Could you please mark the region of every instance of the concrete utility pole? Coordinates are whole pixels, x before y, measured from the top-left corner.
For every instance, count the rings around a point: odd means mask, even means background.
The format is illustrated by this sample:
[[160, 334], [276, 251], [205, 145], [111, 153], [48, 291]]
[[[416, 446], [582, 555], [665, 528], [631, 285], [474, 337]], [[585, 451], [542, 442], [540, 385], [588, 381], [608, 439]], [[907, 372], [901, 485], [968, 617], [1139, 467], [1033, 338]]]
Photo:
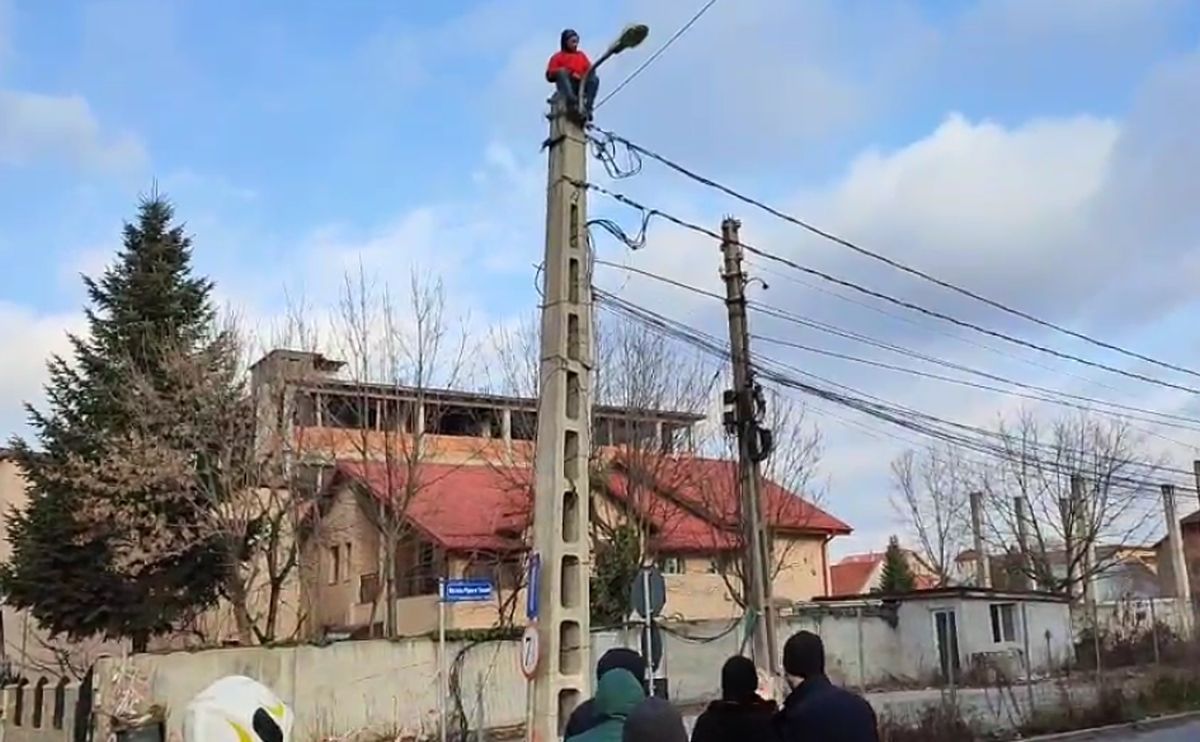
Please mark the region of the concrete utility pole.
[[1179, 614], [1186, 623], [1182, 628], [1186, 631], [1191, 629], [1191, 603], [1190, 584], [1183, 547], [1182, 533], [1176, 506], [1175, 486], [1165, 483], [1161, 488], [1167, 531], [1168, 547], [1174, 580], [1175, 593]]
[[1021, 561], [1021, 577], [1023, 587], [1028, 590], [1040, 587], [1032, 577], [1033, 567], [1029, 547], [1027, 503], [1026, 498], [1022, 496], [1017, 496], [1013, 500], [1017, 529], [1018, 548]]
[[982, 529], [982, 503], [983, 493], [976, 491], [969, 494], [970, 515], [974, 541], [974, 548], [976, 552], [975, 571], [976, 586], [980, 588], [991, 588], [990, 569], [990, 560], [985, 547]]
[[[526, 735], [537, 742], [552, 742], [562, 736], [568, 716], [590, 691], [590, 613], [589, 470], [593, 338], [590, 246], [587, 236], [586, 137], [582, 126], [557, 94], [551, 102], [545, 251], [540, 340], [539, 398], [536, 436], [533, 547], [540, 566], [537, 585], [528, 586], [538, 596], [529, 611], [538, 628], [539, 658], [531, 679], [531, 718]], [[586, 74], [590, 75], [607, 58], [642, 43], [649, 31], [645, 25], [630, 25]], [[587, 88], [584, 80], [580, 82], [580, 94]]]
[[592, 672], [589, 665], [589, 489], [588, 454], [590, 450], [592, 323], [589, 244], [586, 235], [586, 189], [576, 184], [586, 183], [586, 140], [582, 128], [567, 112], [564, 102], [555, 98], [550, 115], [549, 170], [544, 268], [544, 303], [541, 309], [541, 338], [539, 402], [535, 456], [534, 550], [541, 562], [537, 603], [541, 656], [531, 689], [533, 693], [531, 739], [547, 742], [558, 739], [567, 716], [589, 692]]
[[1076, 544], [1082, 548], [1082, 591], [1085, 603], [1091, 609], [1096, 601], [1095, 589], [1098, 569], [1096, 559], [1096, 541], [1099, 529], [1092, 523], [1091, 510], [1086, 495], [1086, 481], [1082, 475], [1072, 475], [1070, 480], [1071, 498], [1072, 527], [1076, 535]]
[[742, 266], [743, 250], [739, 237], [740, 221], [727, 217], [722, 223], [722, 245], [733, 376], [733, 426], [737, 435], [739, 459], [738, 466], [740, 499], [744, 544], [743, 573], [743, 595], [746, 608], [755, 617], [753, 649], [755, 663], [775, 677], [780, 674], [774, 615], [771, 605], [770, 547], [760, 490], [761, 476], [759, 464], [769, 450], [769, 433], [765, 437], [756, 417], [756, 407], [761, 401], [760, 393], [754, 381], [750, 355], [745, 293], [746, 277]]
[[1196, 486], [1196, 491], [1199, 498], [1200, 496], [1200, 459], [1196, 459], [1198, 460], [1194, 460], [1194, 475]]

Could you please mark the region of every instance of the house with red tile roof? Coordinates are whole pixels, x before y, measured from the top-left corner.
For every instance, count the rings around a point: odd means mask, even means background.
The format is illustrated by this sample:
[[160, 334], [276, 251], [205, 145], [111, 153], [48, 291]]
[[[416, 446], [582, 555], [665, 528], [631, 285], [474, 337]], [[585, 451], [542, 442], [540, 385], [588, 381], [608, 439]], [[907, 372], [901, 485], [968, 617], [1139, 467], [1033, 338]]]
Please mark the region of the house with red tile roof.
[[[305, 607], [308, 634], [327, 632], [419, 634], [436, 628], [439, 578], [488, 579], [496, 588], [496, 599], [488, 603], [455, 605], [447, 615], [450, 628], [478, 628], [524, 620], [523, 581], [531, 515], [536, 399], [347, 382], [337, 375], [338, 363], [308, 352], [274, 351], [252, 367], [256, 386], [284, 390], [293, 413], [269, 432], [268, 439], [295, 452], [295, 466], [304, 471], [316, 498], [303, 527], [303, 572], [296, 603]], [[593, 445], [596, 451], [590, 499], [594, 541], [624, 522], [644, 531], [645, 556], [661, 566], [669, 589], [665, 615], [683, 620], [738, 616], [736, 567], [740, 543], [735, 464], [693, 452], [692, 429], [703, 417], [692, 413], [595, 405], [593, 409]], [[774, 566], [773, 594], [780, 601], [799, 601], [829, 594], [829, 541], [852, 530], [848, 525], [800, 496], [766, 480], [764, 509], [773, 532]]]
[[[867, 594], [878, 590], [881, 583], [886, 552], [881, 551], [847, 555], [830, 568], [831, 596], [853, 596]], [[939, 587], [938, 579], [934, 570], [917, 554], [911, 550], [902, 549], [904, 556], [914, 576], [916, 589], [921, 590]]]

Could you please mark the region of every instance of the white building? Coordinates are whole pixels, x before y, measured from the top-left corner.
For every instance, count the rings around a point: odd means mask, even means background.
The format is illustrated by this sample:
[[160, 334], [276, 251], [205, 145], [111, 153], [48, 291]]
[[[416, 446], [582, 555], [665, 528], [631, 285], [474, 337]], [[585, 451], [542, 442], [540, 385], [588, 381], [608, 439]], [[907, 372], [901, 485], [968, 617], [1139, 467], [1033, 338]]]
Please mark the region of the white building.
[[795, 607], [793, 616], [788, 619], [788, 630], [809, 629], [825, 639], [828, 670], [835, 679], [852, 686], [873, 686], [896, 682], [961, 683], [984, 679], [998, 671], [1010, 678], [1024, 677], [1027, 671], [1035, 676], [1064, 666], [1073, 660], [1073, 642], [1069, 603], [1063, 596], [1041, 593], [954, 587], [891, 595], [865, 595], [848, 598], [822, 598]]

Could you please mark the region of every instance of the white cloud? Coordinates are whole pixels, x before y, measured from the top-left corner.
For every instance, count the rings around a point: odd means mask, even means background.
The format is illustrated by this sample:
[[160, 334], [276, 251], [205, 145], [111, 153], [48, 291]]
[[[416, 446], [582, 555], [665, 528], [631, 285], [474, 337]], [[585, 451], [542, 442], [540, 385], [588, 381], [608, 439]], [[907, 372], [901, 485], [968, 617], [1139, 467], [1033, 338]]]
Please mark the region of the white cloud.
[[127, 133], [111, 135], [104, 132], [87, 101], [79, 95], [59, 96], [0, 89], [0, 165], [20, 166], [44, 159], [60, 160], [72, 166], [105, 171], [123, 171], [139, 167], [146, 162], [146, 153], [137, 138]]
[[0, 357], [0, 446], [8, 435], [25, 429], [26, 416], [22, 403], [30, 402], [40, 406], [44, 397], [42, 389], [47, 380], [46, 361], [51, 354], [70, 354], [70, 347], [67, 337], [69, 331], [81, 331], [85, 325], [80, 314], [39, 314], [25, 307], [0, 302], [0, 346], [7, 349]]
[[119, 248], [112, 244], [100, 244], [87, 247], [74, 252], [60, 263], [58, 279], [60, 286], [73, 288], [80, 285], [81, 276], [98, 278], [108, 266], [112, 264]]

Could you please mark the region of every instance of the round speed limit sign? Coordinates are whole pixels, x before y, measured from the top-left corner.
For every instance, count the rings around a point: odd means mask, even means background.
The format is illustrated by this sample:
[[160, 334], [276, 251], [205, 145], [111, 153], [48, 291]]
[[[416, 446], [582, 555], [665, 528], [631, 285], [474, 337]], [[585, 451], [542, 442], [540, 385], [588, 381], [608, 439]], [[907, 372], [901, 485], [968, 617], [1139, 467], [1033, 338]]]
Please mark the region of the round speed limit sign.
[[521, 639], [520, 652], [521, 671], [528, 679], [532, 679], [536, 673], [540, 658], [540, 636], [536, 626], [530, 625], [525, 629]]

